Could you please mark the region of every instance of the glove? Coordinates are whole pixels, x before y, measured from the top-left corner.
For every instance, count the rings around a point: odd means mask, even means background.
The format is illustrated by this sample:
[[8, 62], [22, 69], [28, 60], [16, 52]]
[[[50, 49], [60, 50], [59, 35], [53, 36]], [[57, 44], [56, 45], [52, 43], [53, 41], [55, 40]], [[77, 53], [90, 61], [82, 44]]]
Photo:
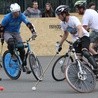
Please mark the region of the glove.
[[62, 49], [62, 47], [59, 42], [56, 42], [56, 52], [60, 52]]
[[35, 40], [36, 36], [37, 38], [36, 32], [33, 32], [32, 35], [32, 40]]

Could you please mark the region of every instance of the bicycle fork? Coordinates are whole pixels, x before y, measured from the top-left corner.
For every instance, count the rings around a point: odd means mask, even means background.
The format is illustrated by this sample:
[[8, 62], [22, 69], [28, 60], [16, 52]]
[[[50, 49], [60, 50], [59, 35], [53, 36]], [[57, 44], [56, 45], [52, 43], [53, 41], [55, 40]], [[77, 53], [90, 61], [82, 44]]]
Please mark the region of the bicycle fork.
[[87, 78], [87, 73], [82, 69], [81, 64], [75, 52], [75, 49], [73, 49], [73, 53], [75, 57], [76, 62], [77, 62], [79, 67], [78, 78], [81, 80], [86, 80]]

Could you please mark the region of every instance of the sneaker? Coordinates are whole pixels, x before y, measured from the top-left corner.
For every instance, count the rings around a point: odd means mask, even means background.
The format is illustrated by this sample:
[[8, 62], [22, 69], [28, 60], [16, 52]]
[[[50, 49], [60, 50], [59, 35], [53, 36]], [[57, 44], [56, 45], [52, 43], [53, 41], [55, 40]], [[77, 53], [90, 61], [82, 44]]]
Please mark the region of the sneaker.
[[94, 74], [97, 75], [98, 73], [98, 69], [93, 69]]
[[2, 65], [0, 63], [0, 68], [2, 68]]
[[96, 76], [96, 80], [98, 81], [98, 73]]
[[2, 79], [3, 78], [0, 78], [0, 82]]
[[31, 72], [27, 66], [24, 66], [23, 68], [23, 72], [26, 72], [26, 74], [30, 74]]

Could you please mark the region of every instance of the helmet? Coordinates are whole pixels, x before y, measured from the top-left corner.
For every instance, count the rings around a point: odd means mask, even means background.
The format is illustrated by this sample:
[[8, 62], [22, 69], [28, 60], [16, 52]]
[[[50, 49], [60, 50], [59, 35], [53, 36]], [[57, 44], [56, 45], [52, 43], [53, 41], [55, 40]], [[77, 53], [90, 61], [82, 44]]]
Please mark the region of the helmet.
[[59, 15], [63, 13], [67, 13], [68, 15], [69, 11], [69, 6], [65, 5], [61, 5], [57, 7], [55, 11], [55, 14]]
[[10, 6], [10, 11], [12, 12], [16, 12], [20, 11], [20, 6], [16, 3], [12, 4]]
[[86, 7], [86, 2], [81, 1], [77, 1], [74, 5], [74, 7], [78, 8], [78, 9], [82, 8], [85, 9]]

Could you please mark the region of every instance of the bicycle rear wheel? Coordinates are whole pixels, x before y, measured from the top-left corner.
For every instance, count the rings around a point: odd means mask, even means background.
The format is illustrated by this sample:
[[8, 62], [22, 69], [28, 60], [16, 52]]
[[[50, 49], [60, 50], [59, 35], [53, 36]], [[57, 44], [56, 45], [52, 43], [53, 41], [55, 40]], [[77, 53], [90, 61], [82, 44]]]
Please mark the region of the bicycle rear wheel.
[[43, 70], [41, 65], [37, 57], [34, 56], [34, 54], [30, 54], [29, 57], [29, 61], [31, 70], [33, 74], [37, 80], [42, 80], [42, 77], [41, 77], [43, 73]]
[[52, 76], [54, 80], [59, 81], [63, 81], [65, 79], [65, 75], [64, 75], [66, 67], [67, 66], [72, 62], [73, 62], [73, 60], [71, 56], [70, 57], [66, 55], [62, 55], [64, 56], [59, 57], [55, 62], [52, 69]]
[[14, 62], [9, 51], [8, 50], [4, 52], [3, 57], [3, 66], [6, 73], [11, 79], [15, 80], [19, 78], [21, 74], [21, 72], [18, 58], [15, 54], [16, 59]]
[[83, 72], [83, 74], [80, 74], [79, 69], [77, 63], [74, 63], [70, 64], [66, 69], [66, 73], [65, 71], [66, 78], [70, 86], [74, 89], [79, 92], [85, 93], [92, 92], [94, 90], [96, 83], [96, 79], [94, 74], [86, 65], [82, 64], [81, 65]]

